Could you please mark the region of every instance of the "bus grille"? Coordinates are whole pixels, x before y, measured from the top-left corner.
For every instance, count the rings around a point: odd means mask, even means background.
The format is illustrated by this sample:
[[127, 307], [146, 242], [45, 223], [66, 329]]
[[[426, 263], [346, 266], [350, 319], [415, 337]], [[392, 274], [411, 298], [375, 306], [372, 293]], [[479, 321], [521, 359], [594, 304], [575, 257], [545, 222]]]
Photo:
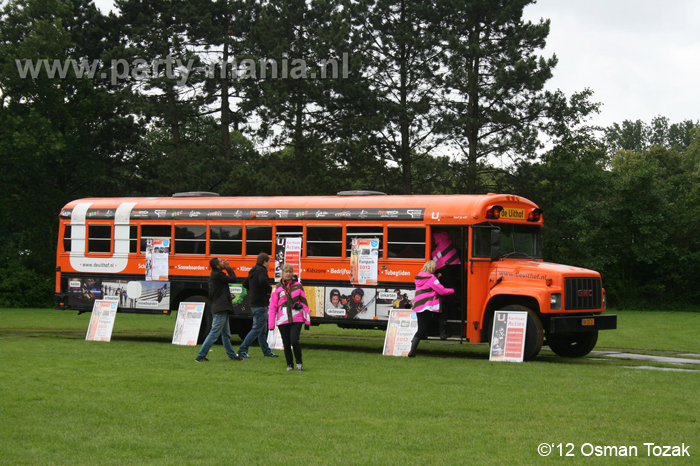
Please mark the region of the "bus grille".
[[565, 278], [565, 308], [568, 310], [593, 309], [600, 309], [602, 305], [602, 287], [600, 278]]

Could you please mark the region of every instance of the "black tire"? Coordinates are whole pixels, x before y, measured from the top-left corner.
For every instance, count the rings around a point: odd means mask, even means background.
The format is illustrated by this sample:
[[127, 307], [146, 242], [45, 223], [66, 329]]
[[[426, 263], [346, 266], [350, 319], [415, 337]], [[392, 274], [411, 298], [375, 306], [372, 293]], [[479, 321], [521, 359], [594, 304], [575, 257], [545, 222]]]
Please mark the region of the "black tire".
[[[235, 319], [231, 318], [230, 322], [232, 333], [236, 333], [243, 341], [247, 335], [251, 331], [253, 323], [251, 319]], [[257, 344], [257, 338], [254, 343]]]
[[212, 323], [211, 303], [208, 297], [199, 295], [195, 296], [192, 296], [182, 301], [185, 302], [205, 302], [205, 307], [200, 327], [198, 336], [197, 343], [201, 345], [204, 341], [208, 335], [211, 329]]
[[[544, 336], [543, 326], [541, 321], [535, 312], [525, 306], [519, 305], [509, 305], [497, 310], [527, 312], [528, 314], [523, 359], [526, 361], [534, 359], [540, 351], [543, 344]], [[493, 329], [493, 314], [487, 325], [487, 333], [486, 337], [491, 345], [491, 337]]]
[[558, 334], [547, 334], [547, 344], [554, 353], [561, 357], [578, 358], [588, 355], [596, 345], [598, 337], [598, 330], [589, 332]]

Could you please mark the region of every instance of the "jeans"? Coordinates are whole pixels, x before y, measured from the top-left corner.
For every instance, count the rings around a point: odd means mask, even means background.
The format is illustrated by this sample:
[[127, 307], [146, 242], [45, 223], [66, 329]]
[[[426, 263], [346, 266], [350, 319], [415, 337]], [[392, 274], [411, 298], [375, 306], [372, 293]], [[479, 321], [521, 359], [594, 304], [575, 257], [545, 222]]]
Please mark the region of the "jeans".
[[272, 351], [269, 346], [267, 340], [268, 311], [268, 307], [252, 307], [253, 319], [253, 323], [252, 328], [239, 347], [239, 353], [247, 353], [250, 346], [255, 340], [257, 338], [259, 345], [262, 350], [264, 355], [271, 355]]
[[198, 357], [206, 357], [211, 347], [220, 335], [221, 337], [224, 348], [229, 358], [236, 356], [236, 354], [231, 343], [231, 336], [229, 318], [229, 313], [225, 311], [213, 313], [212, 326], [209, 334], [205, 340], [199, 352]]
[[278, 326], [282, 339], [284, 347], [284, 351], [287, 364], [289, 366], [293, 365], [294, 359], [296, 358], [296, 364], [302, 364], [302, 352], [299, 341], [301, 329], [303, 324], [300, 322], [289, 324], [283, 324]]

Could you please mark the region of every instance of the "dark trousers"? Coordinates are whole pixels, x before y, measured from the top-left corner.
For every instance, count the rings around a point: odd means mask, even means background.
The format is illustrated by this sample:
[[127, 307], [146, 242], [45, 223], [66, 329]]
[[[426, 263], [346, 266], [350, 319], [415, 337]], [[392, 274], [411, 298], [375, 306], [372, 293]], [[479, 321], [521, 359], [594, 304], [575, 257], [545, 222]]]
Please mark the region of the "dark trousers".
[[422, 312], [417, 313], [418, 328], [412, 340], [411, 344], [411, 348], [408, 356], [413, 357], [420, 341], [425, 338], [430, 324], [431, 319], [433, 319], [435, 313], [426, 310]]
[[296, 323], [288, 324], [283, 324], [278, 326], [283, 342], [286, 361], [288, 366], [293, 365], [295, 357], [297, 364], [302, 364], [302, 352], [299, 341], [302, 325], [301, 321]]
[[440, 297], [441, 307], [439, 318], [439, 332], [442, 339], [446, 336], [447, 322], [448, 318], [456, 318], [456, 312], [458, 308], [459, 281], [461, 265], [448, 265], [436, 270], [436, 275], [439, 274], [439, 282], [445, 287], [455, 289], [455, 293]]

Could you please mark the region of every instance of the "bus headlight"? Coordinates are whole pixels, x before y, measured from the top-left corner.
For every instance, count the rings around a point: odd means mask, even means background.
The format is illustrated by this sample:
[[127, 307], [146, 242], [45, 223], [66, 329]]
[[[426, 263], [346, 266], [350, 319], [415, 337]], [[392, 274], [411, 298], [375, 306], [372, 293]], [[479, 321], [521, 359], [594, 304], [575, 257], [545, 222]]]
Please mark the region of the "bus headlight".
[[561, 308], [561, 294], [559, 293], [554, 293], [550, 295], [550, 308], [553, 310], [560, 310]]

